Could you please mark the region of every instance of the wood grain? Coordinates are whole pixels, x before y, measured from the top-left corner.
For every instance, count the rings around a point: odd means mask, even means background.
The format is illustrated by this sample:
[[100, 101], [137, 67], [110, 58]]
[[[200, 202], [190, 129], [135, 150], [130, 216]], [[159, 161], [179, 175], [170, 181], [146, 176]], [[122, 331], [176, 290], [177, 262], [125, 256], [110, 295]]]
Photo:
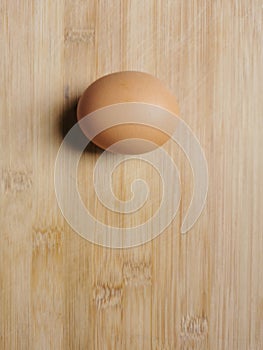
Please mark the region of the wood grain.
[[[194, 1], [170, 0], [99, 0], [32, 1], [0, 0], [1, 24], [1, 107], [0, 208], [0, 348], [5, 350], [28, 349], [146, 349], [161, 350], [184, 349], [241, 349], [259, 350], [263, 348], [263, 253], [263, 183], [263, 165], [261, 151], [263, 146], [262, 51], [262, 2], [243, 0]], [[182, 182], [182, 200], [178, 214], [170, 226], [154, 240], [137, 248], [115, 250], [99, 247], [85, 240], [72, 230], [63, 217], [56, 202], [53, 180], [55, 158], [62, 139], [75, 121], [75, 105], [80, 94], [92, 81], [105, 74], [120, 70], [140, 70], [153, 74], [165, 82], [177, 96], [182, 116], [198, 137], [207, 157], [209, 170], [209, 190], [205, 210], [191, 231], [184, 236], [179, 233], [180, 224], [189, 204], [193, 187], [191, 168], [180, 149], [171, 142], [165, 146], [180, 170]], [[155, 170], [140, 161], [128, 162], [117, 169], [113, 179], [114, 192], [122, 199], [129, 199], [129, 183], [139, 175], [148, 182], [151, 192], [150, 204], [135, 216], [113, 215], [100, 205], [87, 174], [91, 174], [100, 151], [92, 146], [83, 155], [79, 168], [80, 190], [87, 208], [105, 222], [123, 227], [142, 222], [157, 210], [160, 198], [160, 182]]]

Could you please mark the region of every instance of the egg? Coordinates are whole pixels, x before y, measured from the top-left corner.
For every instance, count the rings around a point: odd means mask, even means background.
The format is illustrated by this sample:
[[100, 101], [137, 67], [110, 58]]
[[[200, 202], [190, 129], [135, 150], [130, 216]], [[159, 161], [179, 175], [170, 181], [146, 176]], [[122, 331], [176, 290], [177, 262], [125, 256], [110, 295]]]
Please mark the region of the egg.
[[[146, 104], [150, 106], [157, 106], [169, 111], [177, 116], [179, 115], [179, 108], [175, 98], [169, 90], [160, 80], [149, 74], [143, 72], [131, 71], [124, 71], [110, 74], [102, 77], [90, 85], [84, 92], [79, 100], [77, 110], [77, 118], [79, 122], [85, 117], [93, 114], [97, 111], [96, 118], [91, 119], [91, 125], [79, 123], [83, 132], [94, 144], [103, 149], [107, 149], [126, 154], [138, 154], [148, 152], [163, 144], [169, 139], [169, 135], [161, 130], [151, 125], [148, 117], [146, 125], [131, 121], [125, 123], [125, 106], [132, 108], [132, 103]], [[123, 112], [120, 116], [117, 123], [113, 123], [111, 127], [106, 128], [93, 137], [90, 129], [96, 127], [100, 122], [100, 110], [106, 112], [108, 107], [108, 118], [111, 118], [110, 107], [117, 104], [122, 104]], [[113, 149], [114, 144], [121, 146]], [[136, 113], [135, 107], [133, 112]]]

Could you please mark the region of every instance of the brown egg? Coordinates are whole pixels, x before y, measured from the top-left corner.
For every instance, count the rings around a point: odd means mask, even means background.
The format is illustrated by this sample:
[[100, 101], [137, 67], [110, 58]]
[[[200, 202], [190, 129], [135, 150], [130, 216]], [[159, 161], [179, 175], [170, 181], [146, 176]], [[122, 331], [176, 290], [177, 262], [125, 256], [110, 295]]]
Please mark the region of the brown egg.
[[[135, 102], [158, 106], [167, 110], [176, 115], [179, 115], [179, 108], [175, 98], [160, 80], [149, 74], [133, 71], [127, 71], [110, 74], [99, 79], [90, 85], [84, 92], [79, 101], [77, 111], [77, 117], [79, 121], [84, 117], [91, 113], [116, 104], [130, 104]], [[122, 143], [126, 145], [116, 150], [121, 153], [137, 154], [146, 152], [164, 144], [170, 138], [166, 133], [150, 125], [144, 125], [131, 122], [122, 124], [114, 125], [100, 132], [93, 139], [88, 127], [81, 126], [83, 133], [95, 144], [101, 148], [106, 149], [117, 142], [137, 139], [154, 142], [150, 144], [137, 142], [133, 143]], [[93, 124], [99, 122], [99, 115], [91, 121]], [[108, 117], [111, 118], [111, 112]]]

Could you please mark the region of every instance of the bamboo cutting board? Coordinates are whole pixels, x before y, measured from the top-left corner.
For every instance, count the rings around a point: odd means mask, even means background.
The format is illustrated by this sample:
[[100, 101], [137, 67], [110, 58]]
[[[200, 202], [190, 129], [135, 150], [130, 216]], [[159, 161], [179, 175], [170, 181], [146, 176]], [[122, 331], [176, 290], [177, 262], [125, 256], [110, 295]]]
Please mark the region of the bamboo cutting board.
[[[0, 63], [1, 89], [1, 131], [0, 312], [0, 350], [37, 349], [134, 349], [138, 350], [207, 349], [258, 349], [263, 349], [262, 237], [263, 229], [263, 167], [261, 151], [263, 146], [262, 100], [262, 1], [147, 0], [31, 1], [1, 0], [1, 59]], [[155, 239], [139, 247], [127, 249], [108, 249], [90, 243], [73, 231], [60, 212], [56, 199], [53, 180], [55, 159], [62, 140], [75, 121], [75, 108], [78, 97], [89, 84], [102, 75], [121, 70], [138, 70], [150, 73], [164, 81], [177, 97], [181, 110], [181, 115], [199, 139], [207, 158], [209, 173], [209, 191], [204, 211], [195, 225], [185, 236], [180, 234], [180, 225], [189, 205], [193, 188], [191, 168], [183, 153], [170, 141], [164, 146], [175, 161], [180, 172], [182, 197], [179, 211], [169, 227]], [[107, 224], [122, 227], [143, 223], [157, 211], [161, 196], [159, 175], [149, 164], [135, 159], [122, 164], [113, 175], [113, 190], [121, 200], [130, 199], [130, 183], [139, 176], [148, 183], [150, 192], [148, 204], [132, 216], [110, 212], [97, 200], [92, 183], [92, 171], [101, 153], [97, 148], [90, 145], [81, 160], [78, 173], [79, 189], [86, 206], [93, 215]], [[172, 180], [167, 186], [176, 191]]]

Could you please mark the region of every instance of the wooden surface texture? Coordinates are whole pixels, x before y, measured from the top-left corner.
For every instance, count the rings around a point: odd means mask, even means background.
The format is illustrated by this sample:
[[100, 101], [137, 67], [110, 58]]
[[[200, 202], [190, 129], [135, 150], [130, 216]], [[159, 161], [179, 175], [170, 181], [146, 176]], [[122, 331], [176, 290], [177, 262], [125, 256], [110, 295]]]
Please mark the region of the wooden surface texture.
[[[262, 22], [262, 1], [254, 0], [185, 0], [94, 0], [36, 1], [0, 0], [1, 33], [0, 50], [1, 103], [0, 214], [0, 350], [92, 349], [164, 350], [185, 349], [238, 350], [263, 350], [263, 211], [263, 173]], [[138, 70], [150, 73], [162, 80], [174, 92], [180, 106], [181, 115], [199, 139], [207, 158], [209, 173], [209, 191], [204, 211], [194, 227], [184, 236], [178, 231], [194, 190], [191, 168], [182, 151], [171, 142], [164, 146], [175, 161], [181, 174], [182, 198], [177, 216], [165, 231], [149, 243], [130, 249], [107, 249], [88, 242], [73, 231], [61, 214], [56, 200], [54, 186], [54, 163], [60, 145], [66, 133], [75, 122], [75, 108], [78, 97], [89, 84], [105, 74], [122, 70]], [[95, 217], [109, 224], [123, 227], [142, 223], [157, 211], [161, 195], [159, 174], [148, 164], [139, 160], [128, 161], [115, 170], [112, 187], [118, 197], [125, 200], [130, 198], [130, 183], [139, 176], [148, 182], [151, 194], [145, 208], [131, 216], [111, 213], [104, 208], [96, 197], [91, 179], [93, 169], [101, 151], [91, 145], [83, 155], [79, 167], [79, 188], [85, 204]], [[166, 184], [174, 191], [174, 183]]]

